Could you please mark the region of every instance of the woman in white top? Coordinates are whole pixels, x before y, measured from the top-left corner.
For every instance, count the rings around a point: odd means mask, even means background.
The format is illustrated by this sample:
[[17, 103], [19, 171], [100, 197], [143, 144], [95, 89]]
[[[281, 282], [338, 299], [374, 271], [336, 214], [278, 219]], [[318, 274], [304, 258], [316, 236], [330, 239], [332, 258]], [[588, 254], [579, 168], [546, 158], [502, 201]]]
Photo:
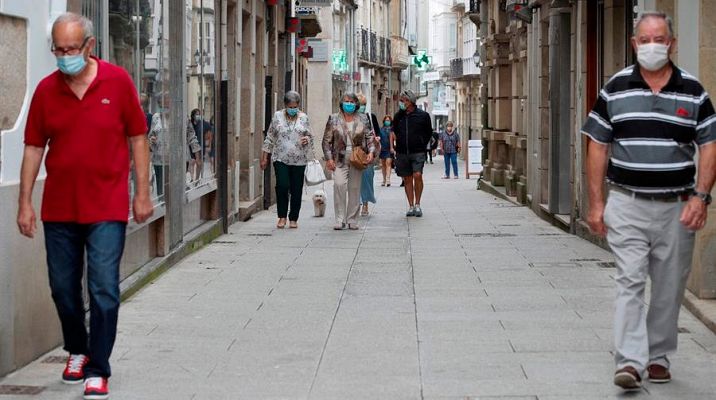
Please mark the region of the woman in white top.
[[285, 228], [287, 216], [289, 223], [289, 228], [298, 228], [297, 220], [299, 216], [304, 179], [304, 174], [312, 146], [312, 137], [308, 115], [298, 109], [302, 97], [296, 92], [290, 91], [284, 95], [284, 102], [285, 108], [276, 112], [270, 125], [262, 148], [263, 152], [260, 165], [262, 169], [266, 168], [270, 158], [274, 167], [276, 179], [276, 189], [278, 219], [277, 228]]

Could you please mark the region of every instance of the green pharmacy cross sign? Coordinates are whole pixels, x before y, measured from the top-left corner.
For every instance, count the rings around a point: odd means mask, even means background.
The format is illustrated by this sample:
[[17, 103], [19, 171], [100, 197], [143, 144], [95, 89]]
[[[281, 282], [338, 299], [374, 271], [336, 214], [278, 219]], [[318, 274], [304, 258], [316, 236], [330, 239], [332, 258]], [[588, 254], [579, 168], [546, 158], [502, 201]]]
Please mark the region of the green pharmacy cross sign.
[[431, 63], [432, 65], [432, 56], [428, 56], [426, 50], [418, 50], [418, 55], [412, 55], [412, 64], [419, 70], [426, 70]]
[[333, 50], [332, 59], [333, 71], [337, 73], [341, 73], [349, 70], [346, 55], [346, 51], [341, 49], [337, 50]]

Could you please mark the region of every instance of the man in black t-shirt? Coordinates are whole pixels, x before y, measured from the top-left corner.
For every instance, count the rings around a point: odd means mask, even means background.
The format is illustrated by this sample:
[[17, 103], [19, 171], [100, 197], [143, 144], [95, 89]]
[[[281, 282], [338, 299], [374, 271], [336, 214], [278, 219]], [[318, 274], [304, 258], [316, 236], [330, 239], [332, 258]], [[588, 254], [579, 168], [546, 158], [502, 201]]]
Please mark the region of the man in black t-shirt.
[[422, 217], [423, 213], [420, 204], [423, 188], [423, 180], [422, 176], [426, 155], [426, 147], [430, 140], [433, 130], [430, 115], [426, 112], [416, 107], [417, 96], [410, 90], [405, 90], [400, 94], [399, 103], [400, 111], [394, 116], [394, 128], [396, 160], [395, 158], [396, 172], [404, 180], [406, 196], [409, 204], [409, 209], [405, 216]]

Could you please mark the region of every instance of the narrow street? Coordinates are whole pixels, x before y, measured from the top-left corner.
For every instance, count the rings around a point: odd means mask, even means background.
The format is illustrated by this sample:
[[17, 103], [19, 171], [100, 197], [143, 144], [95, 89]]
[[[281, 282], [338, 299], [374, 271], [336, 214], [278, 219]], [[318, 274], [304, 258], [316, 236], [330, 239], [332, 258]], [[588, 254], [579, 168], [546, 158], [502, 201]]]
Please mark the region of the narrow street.
[[[376, 172], [377, 203], [368, 217], [361, 217], [361, 231], [333, 231], [332, 182], [325, 186], [330, 201], [325, 218], [314, 218], [307, 191], [298, 229], [276, 230], [275, 210], [259, 213], [247, 222], [233, 225], [230, 233], [185, 259], [122, 305], [111, 383], [112, 399], [300, 399], [323, 400], [372, 399], [506, 399], [535, 400], [622, 398], [613, 383], [612, 336], [613, 273], [610, 253], [548, 224], [529, 211], [475, 189], [476, 180], [441, 180], [443, 158], [437, 157], [434, 165], [426, 165], [425, 217], [406, 219], [404, 194], [394, 176], [392, 187], [380, 187], [380, 172]], [[683, 309], [679, 351], [672, 361], [674, 380], [666, 385], [645, 384], [645, 390], [625, 398], [697, 400], [716, 398], [716, 336]], [[79, 399], [83, 389], [59, 382], [63, 364], [48, 362], [47, 357], [65, 355], [60, 348], [7, 377], [0, 384], [46, 386], [39, 395], [4, 396], [0, 399]]]

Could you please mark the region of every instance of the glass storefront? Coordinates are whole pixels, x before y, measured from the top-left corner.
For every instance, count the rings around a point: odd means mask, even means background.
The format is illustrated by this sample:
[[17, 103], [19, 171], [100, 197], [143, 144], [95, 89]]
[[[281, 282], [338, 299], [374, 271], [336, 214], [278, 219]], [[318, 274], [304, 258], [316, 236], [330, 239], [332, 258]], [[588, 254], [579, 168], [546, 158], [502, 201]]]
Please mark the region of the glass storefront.
[[186, 187], [187, 191], [198, 190], [202, 192], [215, 186], [216, 157], [215, 106], [215, 70], [216, 60], [214, 42], [215, 17], [213, 0], [185, 0], [187, 18], [185, 32], [187, 32], [186, 42], [185, 61], [187, 84], [185, 88], [185, 97], [189, 112], [187, 116]]
[[[170, 75], [168, 24], [168, 7], [177, 3], [166, 0], [83, 0], [68, 3], [77, 5], [77, 10], [70, 6], [70, 11], [80, 12], [94, 21], [98, 44], [95, 52], [99, 57], [123, 68], [130, 74], [137, 88], [148, 126], [147, 135], [151, 150], [150, 177], [150, 193], [156, 206], [164, 204], [168, 169], [168, 135], [176, 135], [177, 143], [184, 147], [186, 201], [191, 202], [216, 188], [215, 79], [216, 64], [215, 43], [215, 13], [213, 0], [184, 0], [186, 11], [186, 22], [183, 28], [185, 36], [185, 55], [184, 110], [185, 126], [178, 132], [169, 132], [171, 104], [169, 93]], [[135, 194], [135, 172], [130, 175], [130, 194]]]

